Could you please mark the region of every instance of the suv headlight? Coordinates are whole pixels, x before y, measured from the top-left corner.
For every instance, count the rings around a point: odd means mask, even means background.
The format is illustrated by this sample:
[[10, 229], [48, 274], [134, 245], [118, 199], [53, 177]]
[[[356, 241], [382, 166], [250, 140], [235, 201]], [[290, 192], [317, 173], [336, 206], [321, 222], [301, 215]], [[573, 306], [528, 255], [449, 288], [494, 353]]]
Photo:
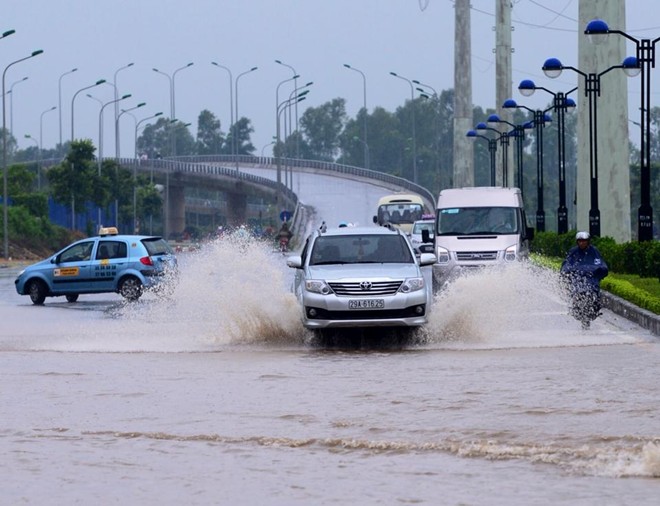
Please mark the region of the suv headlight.
[[450, 259], [449, 251], [443, 247], [437, 246], [437, 252], [436, 254], [438, 263], [449, 263]]
[[325, 281], [321, 280], [310, 280], [305, 280], [305, 289], [310, 292], [325, 295], [332, 293], [332, 289], [330, 287]]
[[505, 250], [505, 254], [504, 257], [505, 261], [515, 261], [517, 256], [517, 245], [513, 245], [511, 246]]
[[405, 279], [399, 289], [400, 292], [404, 293], [408, 293], [416, 291], [423, 289], [425, 285], [423, 277], [417, 277], [415, 278], [409, 278]]

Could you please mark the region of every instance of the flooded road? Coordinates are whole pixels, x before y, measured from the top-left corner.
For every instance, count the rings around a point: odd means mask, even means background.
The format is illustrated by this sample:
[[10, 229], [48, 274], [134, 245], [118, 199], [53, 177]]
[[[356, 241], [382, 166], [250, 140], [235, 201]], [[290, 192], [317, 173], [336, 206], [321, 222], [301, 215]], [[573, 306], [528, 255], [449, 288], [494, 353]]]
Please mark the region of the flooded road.
[[585, 333], [569, 315], [550, 275], [524, 266], [459, 280], [435, 300], [431, 323], [405, 346], [364, 346], [328, 349], [314, 343], [299, 322], [296, 302], [288, 291], [292, 276], [281, 256], [255, 243], [237, 247], [221, 241], [180, 258], [182, 277], [171, 300], [148, 295], [136, 304], [124, 304], [118, 295], [81, 296], [75, 305], [55, 297], [39, 308], [15, 293], [11, 273], [0, 271], [0, 469], [4, 478], [1, 504], [259, 504], [278, 505], [305, 504], [600, 505], [655, 504], [660, 494], [660, 348], [657, 337], [607, 311]]

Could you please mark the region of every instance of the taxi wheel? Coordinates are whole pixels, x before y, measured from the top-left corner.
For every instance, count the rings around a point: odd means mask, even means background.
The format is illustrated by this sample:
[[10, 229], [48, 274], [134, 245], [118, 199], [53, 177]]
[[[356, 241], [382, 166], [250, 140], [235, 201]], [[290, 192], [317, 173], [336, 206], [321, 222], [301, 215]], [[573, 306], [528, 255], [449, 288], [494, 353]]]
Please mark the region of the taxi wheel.
[[30, 282], [28, 289], [29, 296], [33, 304], [38, 305], [42, 305], [45, 301], [47, 290], [45, 284], [41, 281], [35, 280]]
[[66, 295], [66, 300], [70, 303], [76, 302], [78, 300], [79, 296], [79, 294], [68, 294], [70, 295]]
[[142, 294], [142, 285], [139, 279], [133, 276], [129, 276], [122, 280], [119, 289], [119, 293], [126, 299], [130, 301], [135, 301], [139, 299]]

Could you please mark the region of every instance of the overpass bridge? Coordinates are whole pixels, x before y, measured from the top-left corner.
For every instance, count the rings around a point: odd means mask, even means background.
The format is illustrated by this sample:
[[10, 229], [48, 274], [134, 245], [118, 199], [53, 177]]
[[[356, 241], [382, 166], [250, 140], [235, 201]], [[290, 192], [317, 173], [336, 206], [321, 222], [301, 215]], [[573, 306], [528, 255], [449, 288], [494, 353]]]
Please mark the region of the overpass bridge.
[[[309, 218], [310, 208], [314, 207], [313, 193], [315, 188], [320, 192], [326, 191], [329, 186], [334, 186], [327, 178], [333, 178], [335, 182], [347, 189], [346, 182], [352, 182], [352, 186], [373, 186], [376, 191], [385, 194], [403, 191], [420, 194], [430, 210], [435, 208], [435, 197], [426, 189], [403, 178], [363, 168], [327, 162], [270, 157], [217, 155], [156, 159], [119, 159], [120, 165], [138, 174], [148, 175], [155, 184], [162, 185], [164, 198], [163, 234], [167, 237], [178, 237], [190, 223], [186, 223], [186, 215], [210, 212], [213, 206], [205, 206], [197, 199], [186, 197], [186, 188], [202, 188], [222, 192], [226, 201], [224, 216], [228, 225], [237, 225], [245, 222], [258, 211], [250, 210], [249, 198], [259, 198], [274, 215], [263, 217], [278, 220], [280, 211], [286, 209], [292, 211], [294, 228]], [[298, 194], [302, 183], [306, 188], [305, 199], [301, 200]], [[337, 204], [348, 214], [351, 201]], [[339, 200], [346, 192], [340, 191], [336, 194]], [[368, 211], [371, 216], [375, 209], [374, 205]], [[353, 203], [362, 198], [354, 197]], [[365, 221], [364, 212], [361, 219]], [[306, 205], [306, 213], [302, 212]]]

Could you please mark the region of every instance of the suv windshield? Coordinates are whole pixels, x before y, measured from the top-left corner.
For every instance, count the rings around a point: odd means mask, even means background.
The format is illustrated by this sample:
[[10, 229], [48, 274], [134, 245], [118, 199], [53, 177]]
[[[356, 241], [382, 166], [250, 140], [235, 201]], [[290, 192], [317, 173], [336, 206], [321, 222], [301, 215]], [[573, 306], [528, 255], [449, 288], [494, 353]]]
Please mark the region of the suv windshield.
[[470, 207], [466, 208], [448, 208], [439, 210], [437, 220], [437, 235], [469, 235], [492, 234], [515, 234], [519, 233], [520, 226], [516, 209], [512, 207]]
[[317, 238], [313, 245], [309, 265], [349, 264], [356, 263], [413, 263], [414, 259], [407, 245], [405, 238], [399, 235], [348, 235], [344, 236], [322, 236]]

